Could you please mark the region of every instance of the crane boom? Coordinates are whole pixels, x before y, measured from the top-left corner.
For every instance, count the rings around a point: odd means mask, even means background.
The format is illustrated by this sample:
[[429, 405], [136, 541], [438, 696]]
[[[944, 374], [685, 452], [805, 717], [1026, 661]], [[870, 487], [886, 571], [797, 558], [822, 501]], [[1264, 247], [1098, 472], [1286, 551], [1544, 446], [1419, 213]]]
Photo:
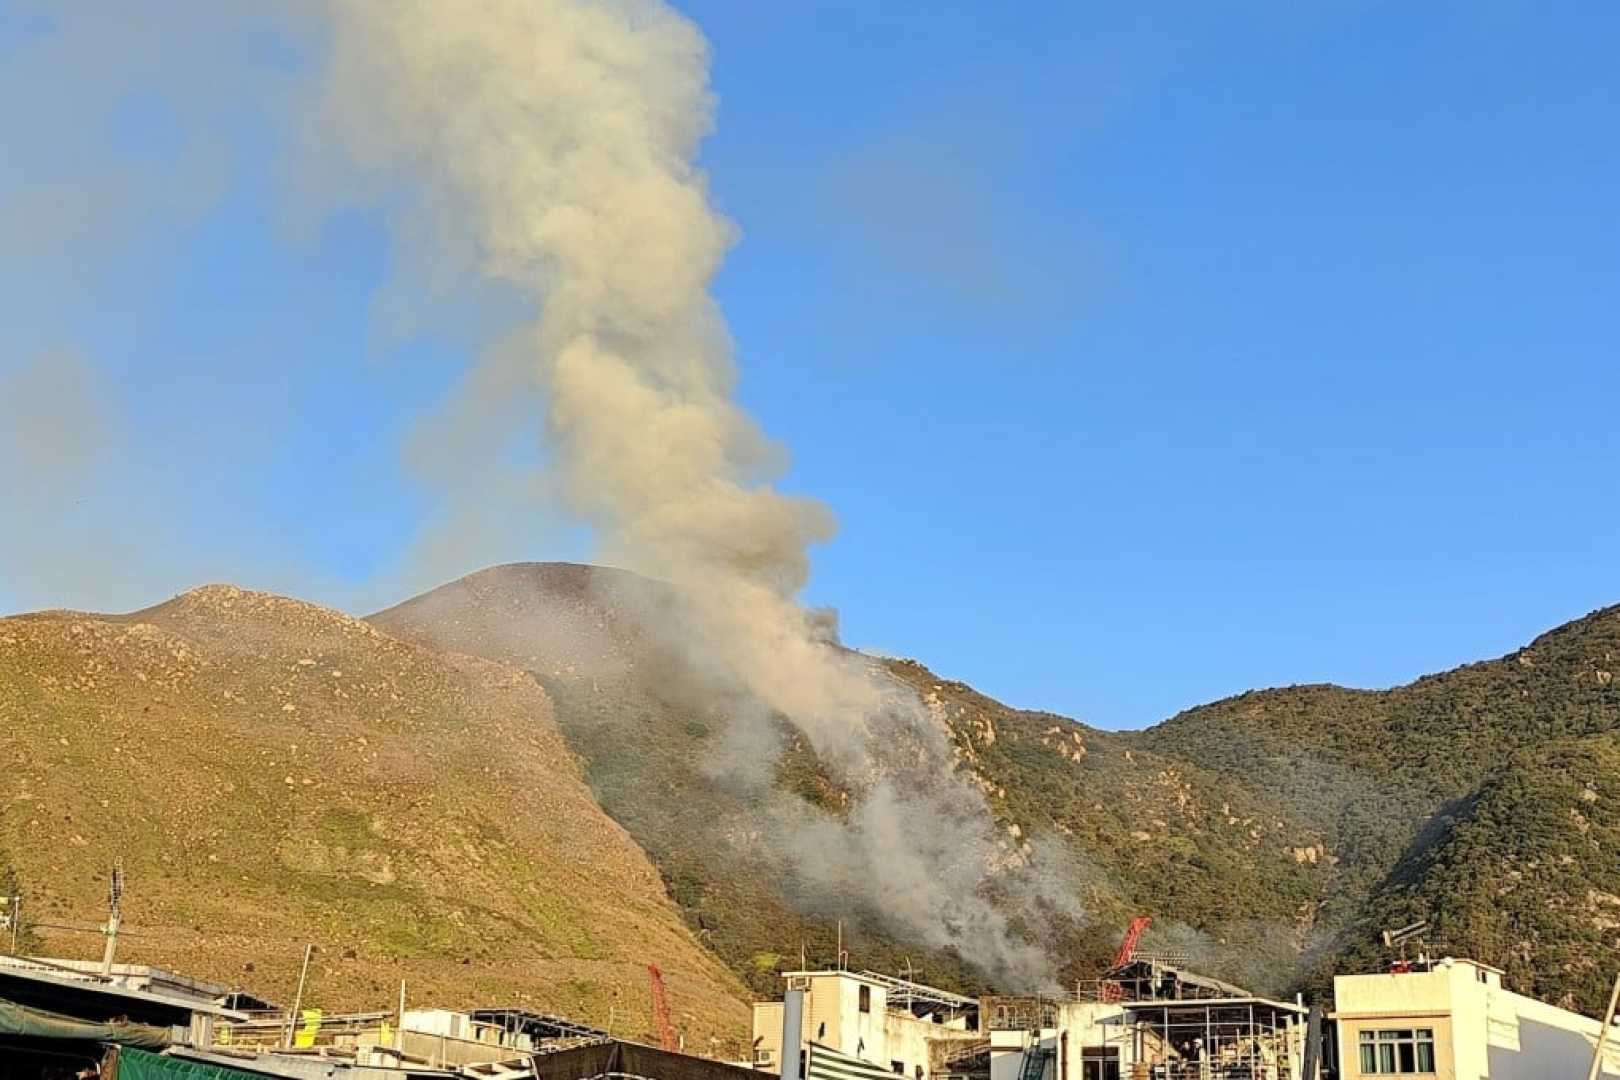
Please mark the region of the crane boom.
[[[1131, 963], [1142, 935], [1152, 922], [1152, 916], [1141, 915], [1134, 918], [1128, 926], [1118, 951], [1108, 971], [1109, 975], [1115, 974]], [[1101, 996], [1103, 1001], [1112, 1002], [1120, 1000], [1124, 989], [1120, 982], [1105, 979], [1101, 986]]]

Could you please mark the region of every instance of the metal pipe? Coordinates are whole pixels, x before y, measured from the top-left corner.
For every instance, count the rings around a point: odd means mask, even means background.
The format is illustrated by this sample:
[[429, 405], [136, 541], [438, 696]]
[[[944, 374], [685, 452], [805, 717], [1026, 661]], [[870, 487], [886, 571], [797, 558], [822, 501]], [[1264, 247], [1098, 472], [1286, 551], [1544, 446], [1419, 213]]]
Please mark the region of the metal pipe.
[[1591, 1066], [1588, 1075], [1588, 1080], [1597, 1080], [1602, 1070], [1603, 1056], [1609, 1031], [1614, 1021], [1617, 1004], [1620, 1004], [1620, 975], [1617, 975], [1608, 1005], [1604, 1014]]
[[294, 1034], [301, 1009], [309, 965], [313, 949], [313, 943], [306, 944], [297, 990], [294, 1003], [289, 1019], [283, 1048], [291, 1048], [294, 1042]]
[[803, 1019], [805, 995], [805, 990], [789, 988], [784, 997], [783, 1025], [779, 1067], [780, 1080], [797, 1080], [800, 1075], [799, 1063], [803, 1033]]

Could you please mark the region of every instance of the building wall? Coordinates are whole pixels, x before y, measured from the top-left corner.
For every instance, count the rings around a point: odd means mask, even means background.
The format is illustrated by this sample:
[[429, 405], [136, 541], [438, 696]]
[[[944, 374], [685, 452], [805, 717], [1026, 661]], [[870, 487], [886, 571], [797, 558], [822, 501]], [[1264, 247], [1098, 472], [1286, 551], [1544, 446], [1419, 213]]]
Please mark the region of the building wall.
[[785, 1007], [783, 1002], [754, 1002], [752, 1008], [753, 1055], [751, 1063], [758, 1067], [767, 1067], [770, 1072], [780, 1072], [782, 1031]]
[[[942, 1025], [901, 1013], [889, 1014], [885, 987], [850, 973], [810, 974], [802, 1029], [805, 1048], [813, 1041], [889, 1069], [894, 1061], [902, 1062], [907, 1080], [915, 1080], [918, 1065], [927, 1077], [930, 1059], [928, 1042], [933, 1039], [970, 1036], [961, 1020]], [[768, 1072], [780, 1069], [783, 1002], [760, 1002], [753, 1006], [754, 1060], [759, 1064], [760, 1050], [769, 1053]], [[860, 986], [869, 987], [870, 1012], [859, 1009]]]
[[[1339, 1062], [1341, 1080], [1361, 1078], [1358, 1044], [1360, 1032], [1380, 1029], [1431, 1028], [1435, 1038], [1436, 1075], [1444, 1080], [1546, 1080], [1565, 1076], [1581, 1080], [1589, 1067], [1601, 1024], [1596, 1020], [1503, 989], [1497, 970], [1465, 960], [1442, 961], [1431, 971], [1345, 976], [1335, 978], [1336, 1018], [1339, 1030]], [[1610, 1080], [1620, 1080], [1620, 1049], [1612, 1040], [1601, 1075]]]
[[977, 1032], [968, 1032], [963, 1021], [946, 1024], [902, 1014], [887, 1014], [885, 1025], [885, 1066], [897, 1061], [902, 1062], [907, 1080], [916, 1080], [918, 1065], [922, 1068], [924, 1077], [928, 1077], [930, 1061], [929, 1045], [932, 1040], [958, 1038], [969, 1039], [978, 1038]]
[[1084, 1051], [1088, 1048], [1110, 1048], [1118, 1050], [1123, 1075], [1129, 1076], [1128, 1068], [1133, 1061], [1132, 1033], [1124, 1012], [1117, 1003], [1087, 1002], [1070, 1002], [1061, 1006], [1059, 1013], [1059, 1027], [1069, 1038], [1059, 1039], [1058, 1046], [1064, 1058], [1060, 1080], [1081, 1080]]
[[[804, 1032], [806, 1042], [815, 1041], [846, 1054], [887, 1065], [885, 1024], [886, 992], [881, 985], [866, 982], [848, 973], [811, 976], [806, 1001]], [[862, 986], [869, 987], [870, 1008], [867, 1013], [859, 1009], [859, 993]]]
[[[1058, 1030], [1049, 1028], [1038, 1031], [996, 1030], [990, 1031], [991, 1056], [990, 1060], [991, 1080], [1021, 1080], [1026, 1057], [1038, 1047], [1056, 1051], [1062, 1039]], [[1055, 1055], [1047, 1064], [1043, 1080], [1058, 1080]], [[1077, 1077], [1077, 1073], [1069, 1076]]]

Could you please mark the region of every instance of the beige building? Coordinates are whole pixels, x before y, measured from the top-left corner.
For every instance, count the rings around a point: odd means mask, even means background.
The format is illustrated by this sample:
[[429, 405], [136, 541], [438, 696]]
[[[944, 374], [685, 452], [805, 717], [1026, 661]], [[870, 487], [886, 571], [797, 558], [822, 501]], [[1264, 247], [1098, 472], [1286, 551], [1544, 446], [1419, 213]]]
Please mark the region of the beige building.
[[[935, 1072], [930, 1056], [939, 1042], [969, 1044], [978, 1039], [978, 1003], [973, 999], [923, 985], [870, 972], [829, 970], [784, 973], [788, 988], [805, 991], [801, 1052], [813, 1043], [878, 1066], [910, 1080], [930, 1080]], [[778, 1073], [781, 1065], [784, 1002], [756, 1002], [753, 1007], [753, 1063], [756, 1068]]]
[[[1443, 1080], [1586, 1080], [1601, 1025], [1597, 1020], [1504, 989], [1500, 969], [1465, 959], [1449, 959], [1414, 964], [1406, 970], [1334, 978], [1338, 1048], [1338, 1077], [1343, 1080], [1372, 1076], [1431, 1076]], [[1608, 1080], [1620, 1080], [1620, 1051], [1612, 1031], [1602, 1073]]]

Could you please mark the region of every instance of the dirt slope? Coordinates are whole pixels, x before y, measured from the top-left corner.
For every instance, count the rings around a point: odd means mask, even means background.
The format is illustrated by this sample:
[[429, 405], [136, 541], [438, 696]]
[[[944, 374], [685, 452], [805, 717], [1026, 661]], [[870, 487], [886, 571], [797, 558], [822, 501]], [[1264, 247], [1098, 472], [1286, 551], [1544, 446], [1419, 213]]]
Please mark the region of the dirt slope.
[[[397, 640], [363, 622], [302, 602], [216, 585], [128, 617], [51, 613], [0, 620], [0, 843], [24, 878], [36, 921], [93, 923], [102, 916], [106, 868], [122, 857], [128, 882], [121, 959], [158, 964], [289, 999], [303, 942], [319, 945], [310, 997], [327, 1008], [388, 1008], [403, 978], [412, 999], [452, 1005], [528, 1003], [642, 1036], [651, 1028], [645, 962], [656, 961], [665, 971], [676, 1019], [695, 1049], [733, 1047], [747, 1030], [743, 987], [689, 932], [645, 854], [596, 804], [553, 721], [551, 701], [529, 674], [491, 661], [437, 653]], [[88, 957], [99, 950], [99, 937], [43, 929], [47, 952]]]

